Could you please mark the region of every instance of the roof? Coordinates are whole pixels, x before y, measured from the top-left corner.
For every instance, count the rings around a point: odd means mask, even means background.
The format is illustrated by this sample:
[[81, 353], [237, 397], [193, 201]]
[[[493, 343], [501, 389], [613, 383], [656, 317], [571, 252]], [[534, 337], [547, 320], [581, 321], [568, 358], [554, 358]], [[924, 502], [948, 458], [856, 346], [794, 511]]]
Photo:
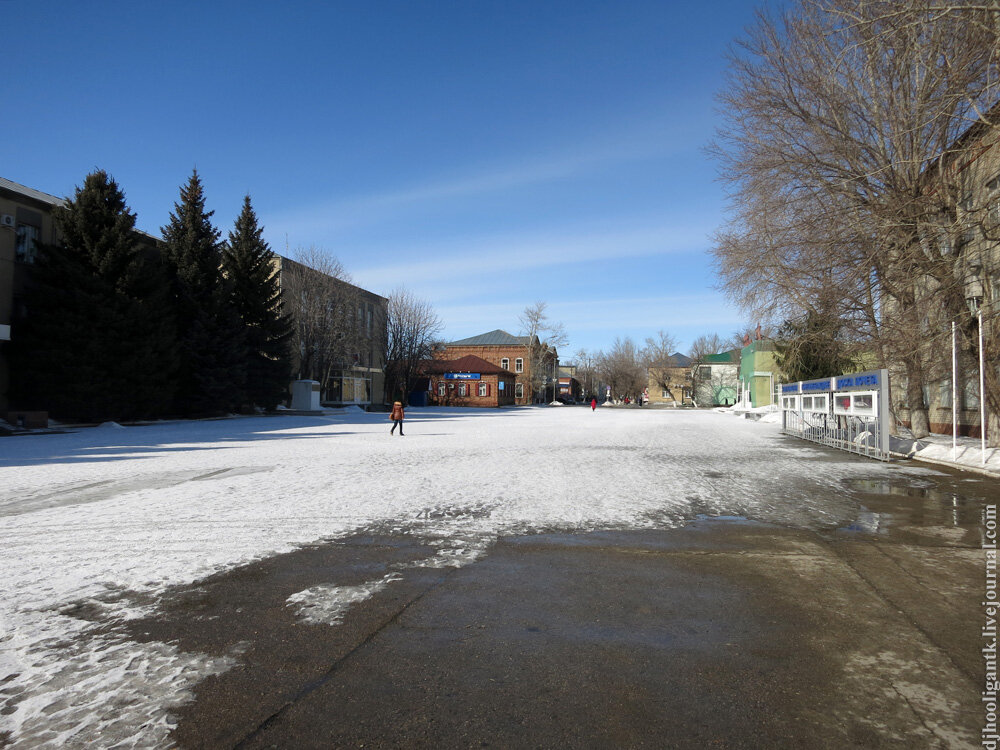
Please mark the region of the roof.
[[446, 346], [529, 346], [529, 337], [525, 336], [514, 336], [503, 330], [499, 329], [468, 338], [448, 343]]
[[34, 189], [12, 181], [0, 176], [0, 188], [5, 189], [25, 197], [54, 206], [62, 206], [66, 204], [66, 200]]
[[651, 367], [658, 368], [684, 368], [689, 367], [692, 363], [691, 358], [678, 352], [676, 352], [668, 356], [667, 361], [658, 361], [650, 365]]
[[[26, 198], [49, 205], [53, 207], [61, 207], [67, 205], [67, 199], [57, 197], [12, 181], [6, 178], [0, 177], [0, 189], [4, 189]], [[134, 229], [133, 231], [147, 238], [157, 241], [161, 241], [161, 238], [139, 229]]]
[[706, 364], [735, 364], [739, 362], [740, 354], [739, 350], [732, 350], [726, 352], [707, 355], [702, 358], [702, 362]]
[[421, 371], [427, 374], [437, 374], [451, 372], [508, 375], [513, 373], [474, 355], [468, 355], [456, 360], [426, 360], [422, 363]]

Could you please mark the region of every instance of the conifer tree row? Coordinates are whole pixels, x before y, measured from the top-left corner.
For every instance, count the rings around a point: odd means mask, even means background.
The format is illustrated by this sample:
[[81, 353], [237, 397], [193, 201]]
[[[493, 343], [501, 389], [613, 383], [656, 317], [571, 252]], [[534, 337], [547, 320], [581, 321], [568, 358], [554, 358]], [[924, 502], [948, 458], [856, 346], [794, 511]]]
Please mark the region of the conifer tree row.
[[245, 373], [242, 358], [245, 348], [243, 327], [231, 298], [231, 283], [221, 272], [222, 251], [221, 234], [210, 221], [214, 212], [206, 210], [203, 186], [195, 169], [186, 185], [181, 188], [179, 201], [171, 213], [168, 225], [162, 228], [165, 260], [172, 272], [174, 310], [178, 327], [180, 350], [175, 406], [177, 413], [191, 416], [215, 414], [235, 409], [243, 400]]
[[29, 312], [17, 327], [19, 334], [12, 343], [12, 398], [28, 408], [46, 409], [61, 417], [89, 421], [138, 418], [162, 414], [170, 406], [176, 350], [172, 317], [163, 294], [164, 282], [153, 253], [145, 256], [135, 233], [135, 215], [128, 209], [123, 192], [107, 173], [99, 169], [85, 178], [84, 185], [54, 215], [61, 243], [38, 246], [38, 258], [24, 303]]
[[203, 186], [196, 170], [183, 187], [160, 243], [135, 231], [136, 218], [118, 185], [101, 169], [87, 176], [82, 187], [55, 212], [58, 243], [39, 246], [22, 307], [28, 312], [16, 321], [17, 335], [10, 348], [12, 366], [11, 397], [21, 408], [47, 410], [57, 418], [85, 421], [128, 420], [147, 417], [212, 415], [255, 406], [273, 410], [286, 395], [290, 375], [289, 342], [294, 328], [283, 310], [275, 257], [265, 241], [248, 195], [226, 243], [206, 210]]
[[282, 297], [274, 254], [262, 237], [263, 229], [259, 224], [248, 194], [244, 199], [243, 207], [223, 251], [223, 268], [230, 285], [231, 300], [243, 324], [245, 349], [243, 357], [246, 378], [244, 395], [247, 407], [255, 405], [272, 411], [285, 395], [290, 377], [289, 343], [294, 331], [290, 317], [283, 313]]

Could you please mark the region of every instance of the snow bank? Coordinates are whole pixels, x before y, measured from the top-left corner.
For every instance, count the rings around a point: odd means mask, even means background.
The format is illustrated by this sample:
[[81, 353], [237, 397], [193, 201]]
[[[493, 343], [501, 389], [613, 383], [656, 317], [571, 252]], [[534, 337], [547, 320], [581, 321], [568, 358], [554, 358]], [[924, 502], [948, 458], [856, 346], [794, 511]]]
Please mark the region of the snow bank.
[[1000, 474], [1000, 449], [987, 447], [984, 454], [980, 438], [959, 437], [954, 448], [952, 436], [934, 434], [906, 444], [911, 446], [912, 457], [931, 462], [949, 464], [966, 468]]

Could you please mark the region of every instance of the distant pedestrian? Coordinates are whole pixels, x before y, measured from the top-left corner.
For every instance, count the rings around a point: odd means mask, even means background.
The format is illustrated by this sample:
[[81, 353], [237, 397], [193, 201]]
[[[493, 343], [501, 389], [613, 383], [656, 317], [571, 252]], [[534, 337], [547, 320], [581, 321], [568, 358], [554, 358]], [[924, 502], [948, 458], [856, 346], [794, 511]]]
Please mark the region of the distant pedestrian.
[[597, 405], [596, 398], [592, 398], [591, 404], [592, 410], [593, 411], [595, 411]]
[[403, 436], [403, 421], [405, 417], [402, 403], [398, 401], [395, 401], [389, 418], [394, 422], [389, 434], [393, 434], [397, 426], [400, 428], [400, 436]]

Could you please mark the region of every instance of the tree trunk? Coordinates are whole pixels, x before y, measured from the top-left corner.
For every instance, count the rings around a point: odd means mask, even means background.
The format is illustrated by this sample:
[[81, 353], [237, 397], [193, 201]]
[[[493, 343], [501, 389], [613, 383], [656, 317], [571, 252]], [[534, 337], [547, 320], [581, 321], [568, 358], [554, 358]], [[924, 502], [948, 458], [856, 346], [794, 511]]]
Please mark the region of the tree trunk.
[[914, 438], [926, 437], [930, 432], [928, 411], [923, 399], [923, 378], [919, 364], [907, 358], [905, 363], [907, 378], [907, 400], [910, 416], [910, 430]]

